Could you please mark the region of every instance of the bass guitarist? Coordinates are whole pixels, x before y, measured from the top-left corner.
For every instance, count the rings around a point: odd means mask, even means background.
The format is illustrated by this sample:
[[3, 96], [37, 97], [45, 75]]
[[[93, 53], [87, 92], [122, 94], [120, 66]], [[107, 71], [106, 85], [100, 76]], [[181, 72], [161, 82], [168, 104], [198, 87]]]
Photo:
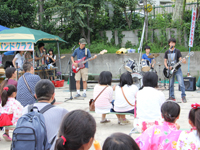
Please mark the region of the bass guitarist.
[[[78, 71], [75, 75], [76, 85], [77, 93], [75, 97], [76, 98], [81, 96], [80, 93], [80, 80], [82, 77], [83, 85], [83, 92], [82, 96], [85, 97], [86, 97], [87, 82], [88, 78], [88, 62], [87, 62], [84, 64], [85, 66], [86, 67]], [[91, 56], [90, 50], [86, 48], [85, 47], [86, 43], [87, 44], [85, 39], [83, 38], [82, 37], [79, 41], [79, 43], [80, 47], [76, 49], [75, 50], [71, 57], [72, 62], [77, 68], [78, 66], [78, 64], [74, 62], [74, 57], [77, 56], [77, 60], [82, 59], [84, 57], [86, 57], [86, 59], [90, 58]], [[93, 59], [90, 60], [92, 60], [96, 58], [97, 56], [95, 55]]]
[[[175, 65], [178, 61], [183, 60], [182, 61], [182, 63], [186, 64], [186, 60], [184, 59], [182, 60], [182, 56], [180, 50], [176, 49], [175, 47], [176, 43], [176, 39], [172, 38], [171, 37], [168, 41], [169, 46], [169, 50], [166, 51], [164, 57], [164, 64], [167, 70], [168, 68], [169, 70], [168, 66], [170, 66], [170, 70], [172, 70], [174, 64]], [[170, 94], [168, 95], [170, 95], [168, 100], [174, 100], [175, 102], [174, 89], [174, 80], [176, 74], [176, 77], [180, 86], [181, 92], [182, 92], [181, 95], [183, 103], [184, 103], [188, 102], [186, 101], [185, 86], [184, 84], [182, 72], [180, 66], [177, 71], [169, 80], [170, 80], [170, 85], [169, 90]]]

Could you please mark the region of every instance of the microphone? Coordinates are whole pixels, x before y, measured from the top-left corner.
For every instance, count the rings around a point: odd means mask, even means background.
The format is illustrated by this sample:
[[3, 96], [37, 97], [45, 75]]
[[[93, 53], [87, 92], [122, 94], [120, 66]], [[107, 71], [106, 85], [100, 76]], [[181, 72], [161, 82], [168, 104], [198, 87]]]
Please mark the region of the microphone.
[[172, 46], [169, 48], [172, 49], [174, 47]]
[[76, 45], [72, 48], [72, 51], [75, 49]]

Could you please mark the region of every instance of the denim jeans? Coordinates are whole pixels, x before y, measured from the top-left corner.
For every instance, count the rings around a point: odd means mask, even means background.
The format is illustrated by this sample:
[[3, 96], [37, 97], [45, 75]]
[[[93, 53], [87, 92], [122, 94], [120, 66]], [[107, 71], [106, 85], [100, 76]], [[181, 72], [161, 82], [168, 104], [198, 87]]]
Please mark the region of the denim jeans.
[[174, 79], [176, 75], [176, 79], [177, 79], [180, 86], [180, 87], [182, 94], [181, 92], [181, 97], [182, 97], [186, 96], [185, 91], [185, 87], [183, 79], [183, 77], [182, 72], [180, 67], [170, 80], [170, 97], [175, 98], [174, 93]]

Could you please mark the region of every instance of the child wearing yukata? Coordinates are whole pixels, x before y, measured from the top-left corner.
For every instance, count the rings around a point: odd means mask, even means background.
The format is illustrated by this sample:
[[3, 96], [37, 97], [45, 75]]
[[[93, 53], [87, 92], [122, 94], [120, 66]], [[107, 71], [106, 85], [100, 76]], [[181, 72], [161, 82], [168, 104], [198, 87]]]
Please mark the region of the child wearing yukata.
[[164, 123], [161, 125], [156, 125], [149, 128], [141, 135], [136, 139], [136, 142], [139, 146], [141, 150], [176, 150], [177, 141], [181, 132], [181, 131], [177, 130], [181, 127], [177, 124], [176, 123], [177, 119], [179, 119], [180, 109], [180, 107], [176, 102], [172, 101], [166, 101], [166, 102], [162, 104], [161, 109], [162, 116], [164, 119]]
[[194, 103], [196, 104], [191, 104], [192, 108], [189, 113], [189, 124], [192, 126], [191, 131], [182, 131], [177, 142], [177, 150], [199, 150], [200, 148], [200, 104]]
[[[23, 106], [15, 99], [17, 90], [15, 86], [13, 85], [8, 85], [4, 87], [2, 92], [1, 99], [0, 112], [2, 114], [13, 114], [13, 116], [12, 121], [11, 121], [13, 125], [17, 125], [16, 124], [18, 120], [22, 115]], [[3, 138], [7, 141], [12, 141], [12, 140], [9, 135], [9, 130], [7, 129], [5, 129], [5, 133], [3, 134]]]

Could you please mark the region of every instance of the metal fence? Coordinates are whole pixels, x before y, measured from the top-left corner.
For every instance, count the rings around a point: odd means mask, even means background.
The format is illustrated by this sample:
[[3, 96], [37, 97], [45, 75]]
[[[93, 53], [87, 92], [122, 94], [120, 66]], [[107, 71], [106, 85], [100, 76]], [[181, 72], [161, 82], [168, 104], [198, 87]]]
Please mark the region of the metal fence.
[[[175, 5], [167, 5], [169, 4], [162, 6], [155, 6], [154, 4], [153, 9], [148, 15], [151, 16], [156, 17], [156, 15], [160, 14], [169, 13], [173, 13], [174, 9], [175, 9]], [[186, 12], [188, 10], [196, 9], [197, 7], [197, 3], [187, 3], [185, 7]], [[136, 8], [136, 13], [139, 13], [140, 15], [144, 15], [143, 8]]]

